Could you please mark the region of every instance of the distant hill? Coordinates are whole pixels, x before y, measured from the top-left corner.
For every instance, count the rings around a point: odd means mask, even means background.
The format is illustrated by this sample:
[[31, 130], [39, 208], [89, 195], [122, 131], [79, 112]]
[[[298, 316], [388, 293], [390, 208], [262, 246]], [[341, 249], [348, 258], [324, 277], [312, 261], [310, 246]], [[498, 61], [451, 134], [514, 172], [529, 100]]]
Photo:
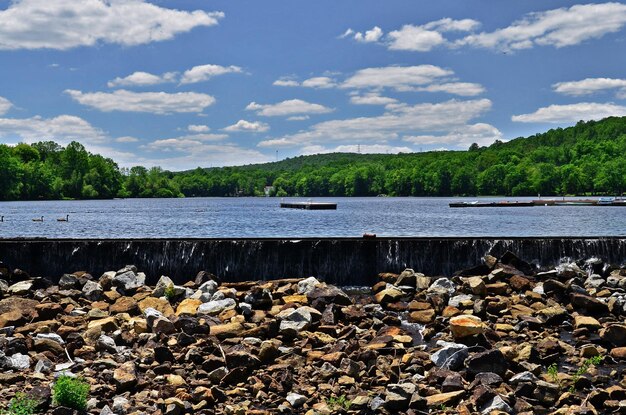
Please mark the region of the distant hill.
[[554, 129], [525, 138], [521, 137], [505, 143], [497, 142], [487, 148], [474, 145], [467, 151], [454, 151], [399, 154], [359, 154], [337, 153], [295, 157], [276, 162], [238, 167], [202, 169], [174, 174], [181, 190], [185, 195], [248, 195], [261, 194], [264, 186], [273, 186], [272, 194], [283, 196], [371, 196], [381, 194], [397, 196], [504, 195], [620, 194], [626, 190], [626, 117], [610, 117], [600, 121], [580, 122], [573, 127]]
[[525, 138], [520, 137], [505, 143], [497, 142], [488, 147], [471, 146], [468, 151], [452, 151], [397, 154], [369, 154], [337, 153], [295, 157], [276, 162], [235, 167], [198, 169], [174, 173], [155, 168], [148, 169], [139, 166], [121, 170], [113, 160], [89, 153], [76, 141], [64, 148], [51, 141], [13, 146], [0, 145], [0, 200], [51, 199], [65, 198], [84, 199], [122, 197], [260, 196], [268, 193], [272, 196], [374, 196], [382, 194], [394, 196], [510, 195], [514, 196], [541, 195], [623, 194], [626, 190], [626, 117], [611, 117], [599, 121], [581, 122], [572, 127], [554, 129]]

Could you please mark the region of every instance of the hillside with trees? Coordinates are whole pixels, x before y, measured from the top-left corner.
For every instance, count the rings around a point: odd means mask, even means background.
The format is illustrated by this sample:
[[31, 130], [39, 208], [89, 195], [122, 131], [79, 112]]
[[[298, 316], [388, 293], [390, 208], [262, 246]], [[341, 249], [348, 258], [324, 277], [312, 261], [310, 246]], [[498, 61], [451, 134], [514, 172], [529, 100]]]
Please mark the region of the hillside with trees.
[[171, 172], [156, 168], [135, 167], [122, 169], [111, 159], [87, 152], [81, 144], [74, 142], [65, 147], [50, 141], [12, 146], [0, 145], [0, 200], [27, 200], [68, 198], [87, 199], [126, 197], [261, 196], [266, 186], [271, 186], [271, 196], [375, 196], [381, 194], [401, 196], [505, 195], [509, 196], [544, 195], [621, 194], [626, 191], [626, 117], [611, 117], [600, 121], [580, 122], [573, 127], [554, 129], [525, 138], [518, 138], [505, 143], [497, 142], [488, 147], [473, 145], [466, 151], [445, 151], [389, 155], [340, 153], [295, 157], [272, 163], [233, 167], [198, 169], [182, 172]]

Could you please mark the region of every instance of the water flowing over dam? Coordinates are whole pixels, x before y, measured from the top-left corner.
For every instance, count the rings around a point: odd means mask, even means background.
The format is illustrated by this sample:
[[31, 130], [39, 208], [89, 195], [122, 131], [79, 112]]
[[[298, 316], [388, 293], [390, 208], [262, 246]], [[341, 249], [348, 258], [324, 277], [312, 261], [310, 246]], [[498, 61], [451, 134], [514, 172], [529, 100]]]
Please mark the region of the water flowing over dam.
[[429, 275], [450, 275], [455, 271], [478, 265], [485, 254], [497, 256], [509, 251], [542, 269], [552, 267], [565, 260], [583, 260], [595, 257], [609, 263], [620, 265], [626, 263], [626, 237], [552, 238], [372, 238], [236, 239], [106, 239], [99, 240], [63, 239], [0, 239], [0, 260], [9, 267], [22, 269], [35, 276], [44, 276], [56, 280], [63, 274], [81, 270], [89, 272], [98, 277], [105, 271], [116, 270], [127, 264], [134, 264], [154, 282], [162, 275], [167, 275], [180, 283], [193, 278], [198, 271], [203, 270], [216, 274], [226, 281], [234, 281], [314, 276], [338, 285], [367, 285], [373, 283], [378, 272], [399, 272], [408, 267]]

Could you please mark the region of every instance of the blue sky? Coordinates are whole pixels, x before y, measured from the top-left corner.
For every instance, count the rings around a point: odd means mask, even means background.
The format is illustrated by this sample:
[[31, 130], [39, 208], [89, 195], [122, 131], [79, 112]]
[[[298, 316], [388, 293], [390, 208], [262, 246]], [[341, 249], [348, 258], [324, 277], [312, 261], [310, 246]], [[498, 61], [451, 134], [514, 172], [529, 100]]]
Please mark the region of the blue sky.
[[333, 151], [394, 152], [467, 149], [473, 141], [484, 145], [574, 124], [578, 121], [626, 114], [626, 4], [617, 2], [579, 3], [560, 1], [510, 1], [324, 0], [309, 1], [213, 0], [142, 1], [138, 0], [0, 0], [0, 142], [11, 144], [49, 139], [65, 144], [76, 139], [92, 151], [111, 157], [122, 166], [157, 165], [173, 170], [262, 162], [298, 155]]

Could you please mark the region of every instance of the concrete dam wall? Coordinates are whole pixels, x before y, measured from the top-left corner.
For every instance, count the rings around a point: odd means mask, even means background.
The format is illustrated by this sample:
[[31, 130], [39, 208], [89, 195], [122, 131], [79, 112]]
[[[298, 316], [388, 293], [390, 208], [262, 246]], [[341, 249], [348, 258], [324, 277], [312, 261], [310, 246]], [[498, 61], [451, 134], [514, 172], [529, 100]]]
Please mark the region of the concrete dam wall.
[[346, 238], [262, 239], [84, 239], [0, 239], [0, 260], [9, 267], [22, 269], [34, 276], [45, 276], [57, 281], [62, 274], [82, 270], [87, 271], [98, 277], [106, 271], [119, 269], [127, 264], [135, 264], [153, 283], [162, 275], [168, 275], [179, 283], [193, 278], [198, 271], [203, 270], [216, 274], [226, 281], [234, 281], [314, 276], [339, 285], [370, 285], [378, 272], [399, 272], [408, 267], [429, 275], [450, 275], [456, 271], [478, 265], [485, 254], [500, 256], [508, 250], [541, 269], [549, 268], [565, 260], [583, 260], [595, 257], [612, 264], [621, 265], [626, 263], [626, 237], [589, 237], [584, 238]]

